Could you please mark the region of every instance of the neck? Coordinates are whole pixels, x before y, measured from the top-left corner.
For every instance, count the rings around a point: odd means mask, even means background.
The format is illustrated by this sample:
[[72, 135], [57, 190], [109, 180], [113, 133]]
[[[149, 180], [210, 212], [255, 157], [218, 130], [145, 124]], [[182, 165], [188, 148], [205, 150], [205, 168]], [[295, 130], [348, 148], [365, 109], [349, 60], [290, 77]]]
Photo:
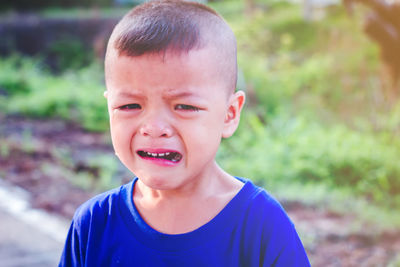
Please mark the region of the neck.
[[238, 192], [243, 185], [243, 183], [226, 173], [215, 163], [214, 166], [214, 172], [201, 177], [197, 177], [192, 181], [173, 190], [156, 190], [145, 185], [140, 179], [136, 182], [133, 195], [134, 203], [144, 220], [153, 228], [164, 233], [173, 234], [183, 233], [191, 231], [199, 227], [209, 221], [217, 215]]
[[233, 178], [225, 172], [220, 168], [216, 162], [213, 162], [212, 168], [208, 171], [200, 176], [192, 177], [186, 179], [186, 182], [178, 187], [171, 190], [160, 190], [152, 188], [146, 185], [139, 179], [135, 188], [135, 194], [141, 195], [143, 200], [147, 199], [148, 200], [154, 203], [154, 201], [159, 202], [166, 201], [170, 202], [176, 200], [178, 201], [187, 199], [200, 198], [207, 197], [207, 195], [215, 195], [220, 187], [219, 185], [224, 182]]

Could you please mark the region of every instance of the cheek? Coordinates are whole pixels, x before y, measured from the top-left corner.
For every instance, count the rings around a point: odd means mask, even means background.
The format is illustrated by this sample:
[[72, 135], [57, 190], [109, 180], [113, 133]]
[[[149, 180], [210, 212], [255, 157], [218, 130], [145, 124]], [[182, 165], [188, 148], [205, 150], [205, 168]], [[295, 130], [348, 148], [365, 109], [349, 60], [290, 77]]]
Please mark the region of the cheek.
[[111, 120], [110, 126], [112, 142], [117, 153], [123, 152], [118, 150], [126, 150], [130, 148], [131, 144], [130, 144], [134, 130], [134, 125], [130, 123], [124, 121], [116, 120]]
[[214, 117], [207, 120], [197, 122], [196, 124], [191, 127], [188, 127], [187, 136], [190, 137], [186, 139], [191, 145], [194, 151], [199, 155], [203, 155], [207, 154], [209, 156], [215, 154], [218, 149], [221, 139], [223, 124], [220, 118]]

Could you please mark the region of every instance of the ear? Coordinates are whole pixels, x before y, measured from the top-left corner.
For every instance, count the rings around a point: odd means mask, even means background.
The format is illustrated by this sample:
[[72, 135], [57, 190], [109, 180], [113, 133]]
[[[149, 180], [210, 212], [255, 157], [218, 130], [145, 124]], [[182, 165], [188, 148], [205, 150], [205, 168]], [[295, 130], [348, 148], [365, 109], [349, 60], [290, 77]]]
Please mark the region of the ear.
[[224, 126], [223, 130], [222, 135], [223, 138], [227, 138], [233, 135], [237, 128], [240, 120], [240, 114], [244, 104], [245, 100], [245, 93], [242, 91], [238, 91], [230, 97], [227, 111], [225, 120], [224, 121]]
[[104, 92], [103, 94], [104, 96], [107, 100], [108, 95], [108, 91], [107, 90], [105, 91]]

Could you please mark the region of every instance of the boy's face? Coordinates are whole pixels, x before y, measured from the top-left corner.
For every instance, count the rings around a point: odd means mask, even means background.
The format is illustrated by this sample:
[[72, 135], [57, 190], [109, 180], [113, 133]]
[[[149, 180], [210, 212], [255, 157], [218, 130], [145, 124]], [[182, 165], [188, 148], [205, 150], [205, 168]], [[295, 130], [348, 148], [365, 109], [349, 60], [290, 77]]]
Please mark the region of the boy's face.
[[122, 162], [146, 185], [154, 189], [167, 190], [177, 189], [206, 175], [213, 175], [216, 170], [214, 159], [222, 137], [229, 137], [236, 129], [239, 119], [240, 110], [244, 101], [243, 92], [233, 93], [233, 88], [227, 88], [226, 75], [222, 75], [218, 62], [218, 55], [211, 49], [191, 50], [188, 54], [176, 55], [167, 52], [164, 58], [157, 54], [147, 54], [137, 57], [116, 56], [115, 50], [108, 56], [106, 62], [106, 81], [108, 90], [106, 94], [108, 101], [112, 139], [115, 151]]

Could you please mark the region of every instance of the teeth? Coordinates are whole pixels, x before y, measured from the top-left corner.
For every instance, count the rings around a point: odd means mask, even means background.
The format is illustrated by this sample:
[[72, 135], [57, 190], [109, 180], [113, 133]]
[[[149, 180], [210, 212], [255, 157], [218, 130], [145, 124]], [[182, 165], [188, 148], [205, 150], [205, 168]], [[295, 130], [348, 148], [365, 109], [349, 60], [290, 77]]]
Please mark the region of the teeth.
[[143, 157], [157, 158], [161, 158], [172, 161], [173, 162], [178, 162], [182, 159], [182, 155], [178, 153], [172, 152], [168, 152], [156, 153], [144, 151], [140, 151], [137, 153]]
[[146, 155], [150, 157], [150, 156], [155, 157], [162, 157], [170, 155], [170, 152], [162, 153], [158, 153], [144, 152]]

